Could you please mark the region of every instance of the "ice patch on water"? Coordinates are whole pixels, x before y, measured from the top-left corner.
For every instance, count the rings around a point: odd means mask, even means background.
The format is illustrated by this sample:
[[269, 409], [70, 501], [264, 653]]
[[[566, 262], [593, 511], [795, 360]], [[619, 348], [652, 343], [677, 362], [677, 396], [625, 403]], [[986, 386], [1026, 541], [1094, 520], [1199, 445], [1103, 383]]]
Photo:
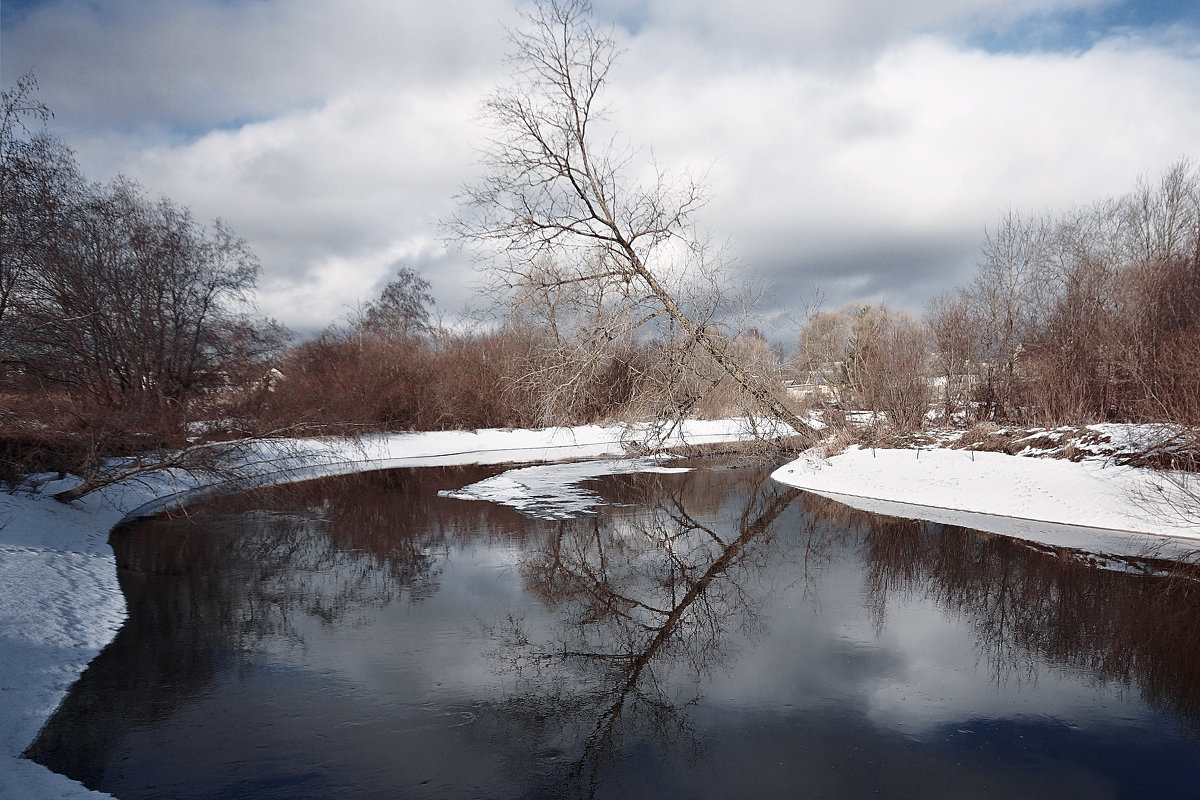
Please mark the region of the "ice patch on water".
[[511, 470], [459, 489], [439, 492], [440, 496], [465, 500], [482, 500], [508, 506], [529, 517], [539, 519], [567, 519], [598, 514], [603, 502], [597, 493], [583, 486], [583, 482], [607, 475], [642, 473], [687, 473], [688, 468], [664, 466], [669, 457], [652, 456], [632, 459], [609, 459], [562, 464], [541, 465]]

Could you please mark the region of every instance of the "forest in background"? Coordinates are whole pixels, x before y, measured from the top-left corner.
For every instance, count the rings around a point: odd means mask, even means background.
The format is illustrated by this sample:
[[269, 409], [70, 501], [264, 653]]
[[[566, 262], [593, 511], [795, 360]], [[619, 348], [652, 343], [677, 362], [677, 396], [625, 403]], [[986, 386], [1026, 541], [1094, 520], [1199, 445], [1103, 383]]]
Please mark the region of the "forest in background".
[[931, 300], [921, 320], [885, 307], [850, 306], [811, 318], [800, 334], [795, 362], [808, 379], [839, 386], [843, 399], [860, 408], [887, 412], [893, 425], [919, 428], [931, 402], [942, 416], [1036, 425], [1080, 424], [1103, 421], [1200, 423], [1200, 180], [1195, 165], [1181, 159], [1156, 179], [1142, 179], [1125, 195], [1063, 212], [1026, 215], [1009, 210], [985, 231], [974, 279]]
[[763, 404], [736, 370], [770, 388], [773, 400], [798, 415], [820, 410], [828, 423], [843, 419], [846, 411], [874, 411], [875, 427], [911, 432], [932, 424], [967, 425], [980, 420], [1028, 425], [1079, 424], [1110, 420], [1200, 425], [1200, 175], [1185, 159], [1119, 197], [1054, 214], [1004, 213], [986, 232], [973, 280], [931, 301], [921, 318], [877, 304], [808, 311], [791, 352], [771, 347], [753, 326], [753, 298], [733, 294], [713, 273], [669, 289], [681, 313], [646, 316], [613, 286], [577, 280], [552, 254], [539, 253], [501, 283], [483, 318], [444, 323], [425, 279], [402, 265], [380, 295], [315, 337], [300, 339], [253, 307], [259, 265], [250, 245], [219, 219], [205, 225], [171, 198], [154, 198], [125, 177], [98, 184], [83, 175], [69, 146], [51, 133], [31, 75], [4, 94], [0, 174], [0, 479], [13, 486], [22, 473], [56, 471], [89, 474], [107, 457], [249, 437], [555, 425], [759, 413]]

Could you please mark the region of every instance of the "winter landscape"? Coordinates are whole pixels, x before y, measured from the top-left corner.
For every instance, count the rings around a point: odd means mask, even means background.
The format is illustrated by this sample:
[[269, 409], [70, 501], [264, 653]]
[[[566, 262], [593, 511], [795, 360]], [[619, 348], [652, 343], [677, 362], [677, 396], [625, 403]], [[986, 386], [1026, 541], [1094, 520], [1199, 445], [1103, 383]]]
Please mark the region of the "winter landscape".
[[[809, 787], [817, 797], [878, 793], [886, 772], [912, 756], [899, 794], [1080, 791], [1127, 797], [1138, 770], [1112, 754], [1141, 739], [1158, 747], [1155, 790], [1173, 791], [1200, 775], [1200, 335], [1200, 213], [1198, 20], [1142, 2], [1069, 2], [1036, 12], [980, 0], [966, 14], [901, 3], [883, 13], [816, 2], [792, 13], [764, 4], [749, 22], [734, 4], [465, 0], [443, 14], [364, 2], [357, 19], [317, 2], [308, 18], [278, 4], [189, 2], [143, 15], [121, 0], [82, 10], [66, 0], [4, 4], [0, 346], [0, 789], [2, 797], [329, 796], [621, 796], [795, 791], [795, 776], [755, 736], [772, 729], [783, 759], [832, 765]], [[237, 736], [189, 738], [271, 681], [314, 714], [242, 719], [246, 738], [305, 719], [258, 749], [277, 753], [289, 737], [329, 735], [330, 765], [255, 761]], [[176, 685], [165, 662], [126, 694], [119, 677], [144, 646], [199, 665]], [[376, 702], [395, 716], [396, 748], [430, 746], [430, 755], [361, 761], [392, 724], [363, 710]], [[196, 88], [226, 60], [253, 77], [223, 102]], [[1155, 126], [1095, 123], [1116, 98], [1154, 108]], [[336, 87], [275, 40], [287, 30], [345, 77]], [[1050, 122], [1025, 151], [1001, 121], [1019, 111]], [[407, 30], [405, 55], [381, 56], [374, 30]], [[199, 47], [233, 24], [239, 32], [213, 56]], [[817, 758], [819, 718], [839, 759]], [[879, 750], [856, 779], [857, 742]], [[783, 146], [765, 123], [770, 118], [798, 138]], [[971, 73], [993, 102], [971, 100]], [[259, 47], [279, 65], [244, 62]], [[815, 30], [780, 41], [770, 29]]]

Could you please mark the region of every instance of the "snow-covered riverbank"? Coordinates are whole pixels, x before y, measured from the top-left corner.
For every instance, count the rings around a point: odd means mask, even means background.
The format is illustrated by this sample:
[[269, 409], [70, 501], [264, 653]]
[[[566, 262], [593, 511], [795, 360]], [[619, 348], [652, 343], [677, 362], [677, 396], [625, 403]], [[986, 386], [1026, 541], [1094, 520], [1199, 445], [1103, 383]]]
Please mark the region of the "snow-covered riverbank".
[[[118, 585], [113, 553], [107, 542], [110, 529], [126, 517], [155, 512], [205, 488], [188, 475], [175, 473], [151, 475], [104, 491], [67, 506], [50, 499], [54, 493], [71, 487], [73, 480], [43, 483], [37, 495], [0, 493], [0, 798], [105, 797], [20, 757], [90, 661], [110, 642], [125, 618], [125, 604]], [[584, 426], [570, 429], [453, 431], [369, 437], [354, 441], [301, 440], [268, 445], [256, 460], [254, 483], [269, 484], [364, 470], [443, 465], [562, 461], [624, 455], [632, 443], [663, 446], [728, 442], [750, 436], [741, 420], [692, 421], [661, 443], [647, 431], [618, 426]]]
[[[65, 506], [48, 498], [68, 483], [44, 484], [39, 495], [0, 494], [0, 798], [102, 797], [20, 756], [86, 666], [113, 637], [126, 616], [107, 533], [124, 517], [163, 508], [179, 496], [204, 489], [183, 475], [159, 475]], [[1137, 548], [1191, 541], [1144, 535], [1153, 532], [1200, 538], [1200, 531], [1149, 516], [1135, 489], [1155, 486], [1153, 473], [1092, 464], [945, 450], [852, 450], [828, 460], [809, 455], [778, 470], [780, 481], [829, 495], [864, 509], [969, 525], [1056, 544], [1107, 546], [1105, 536]], [[619, 427], [589, 426], [571, 429], [424, 433], [374, 437], [355, 442], [294, 441], [263, 460], [255, 482], [272, 483], [370, 469], [480, 463], [549, 462], [625, 455], [631, 443], [646, 444], [646, 432]], [[558, 477], [543, 468], [468, 488], [466, 495], [497, 502], [544, 504], [555, 489], [596, 473], [593, 469], [564, 468]], [[664, 444], [726, 442], [749, 436], [740, 421], [693, 422]], [[587, 504], [588, 498], [567, 492], [566, 501]], [[1098, 532], [1096, 526], [1140, 533]], [[627, 462], [613, 462], [612, 470], [627, 471]], [[655, 468], [649, 459], [639, 469]]]
[[964, 526], [1053, 545], [1121, 555], [1177, 557], [1200, 547], [1200, 529], [1186, 510], [1196, 503], [1161, 474], [1149, 470], [1117, 466], [1098, 460], [1071, 461], [949, 449], [875, 449], [853, 447], [828, 459], [811, 452], [777, 470], [772, 477], [787, 484], [823, 495], [865, 511]]

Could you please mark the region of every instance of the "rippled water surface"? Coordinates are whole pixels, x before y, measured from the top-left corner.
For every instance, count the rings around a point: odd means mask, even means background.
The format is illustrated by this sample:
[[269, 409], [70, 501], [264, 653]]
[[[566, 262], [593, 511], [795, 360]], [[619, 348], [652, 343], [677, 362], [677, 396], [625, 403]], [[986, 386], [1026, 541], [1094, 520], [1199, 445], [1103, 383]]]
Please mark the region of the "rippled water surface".
[[193, 509], [187, 518], [143, 520], [113, 534], [130, 620], [81, 679], [28, 754], [40, 762], [118, 798], [797, 797], [1183, 797], [1200, 787], [1200, 600], [1195, 573], [1169, 563], [1134, 562], [1125, 570], [1099, 569], [1079, 555], [961, 529], [865, 515], [773, 483], [766, 470], [703, 466], [687, 474], [611, 476], [590, 484], [609, 502], [598, 516], [562, 521], [533, 520], [496, 505], [437, 496], [495, 472], [478, 468], [405, 470], [314, 481]]

